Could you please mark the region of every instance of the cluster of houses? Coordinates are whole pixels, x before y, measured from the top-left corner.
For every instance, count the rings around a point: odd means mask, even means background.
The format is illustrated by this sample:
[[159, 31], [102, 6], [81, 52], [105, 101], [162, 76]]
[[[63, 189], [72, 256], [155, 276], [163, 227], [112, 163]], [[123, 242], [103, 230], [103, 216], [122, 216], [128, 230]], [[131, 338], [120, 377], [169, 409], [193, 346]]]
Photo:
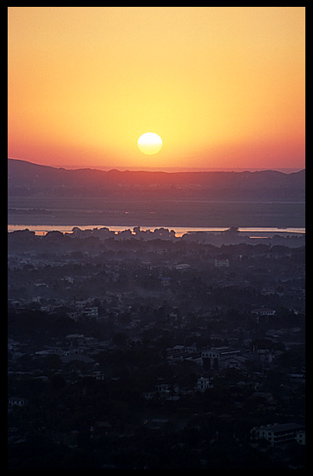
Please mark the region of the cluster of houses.
[[91, 318], [98, 318], [99, 313], [98, 311], [98, 307], [94, 306], [90, 306], [89, 301], [90, 300], [85, 300], [81, 301], [75, 301], [74, 305], [75, 309], [75, 310], [68, 313], [69, 317], [75, 320], [77, 320], [83, 317], [90, 319]]
[[196, 392], [204, 392], [208, 389], [213, 388], [213, 383], [211, 377], [204, 377], [202, 376], [197, 379], [196, 385], [192, 388], [180, 387], [178, 384], [172, 385], [165, 383], [158, 383], [153, 390], [143, 392], [143, 397], [147, 400], [151, 400], [157, 397], [162, 398], [168, 401], [176, 401], [180, 399], [180, 395], [190, 395]]
[[[143, 399], [147, 401], [162, 400], [166, 402], [175, 402], [179, 400], [185, 395], [191, 396], [205, 392], [214, 387], [214, 376], [228, 369], [237, 369], [243, 372], [248, 361], [262, 362], [264, 366], [269, 367], [275, 359], [276, 353], [269, 349], [260, 349], [255, 345], [249, 350], [238, 349], [227, 346], [214, 346], [210, 348], [201, 348], [195, 345], [177, 345], [166, 348], [165, 356], [169, 365], [173, 366], [188, 362], [196, 364], [196, 379], [193, 385], [185, 386], [175, 383], [167, 383], [165, 379], [158, 379], [150, 389], [142, 393]], [[92, 377], [96, 380], [102, 380], [106, 377], [97, 362], [97, 353], [104, 350], [111, 351], [114, 347], [111, 341], [100, 341], [93, 337], [87, 337], [83, 334], [74, 333], [66, 336], [66, 342], [44, 347], [33, 354], [39, 358], [57, 354], [64, 365], [71, 362], [82, 363], [86, 369], [82, 372], [82, 376]], [[285, 424], [274, 424], [252, 428], [250, 436], [252, 441], [259, 442], [262, 438], [266, 440], [273, 446], [294, 440], [301, 445], [305, 445], [305, 431], [302, 425], [291, 423]], [[269, 405], [275, 405], [271, 393], [263, 391], [256, 381], [251, 384], [251, 398], [265, 402]], [[9, 398], [8, 404], [10, 411], [28, 404], [28, 400], [22, 396], [14, 396]], [[10, 339], [8, 344], [12, 359], [21, 355], [21, 349], [16, 341]], [[296, 382], [301, 383], [305, 381], [304, 375], [293, 374], [289, 376]], [[33, 378], [48, 378], [43, 375], [39, 375], [35, 369]], [[245, 387], [247, 382], [237, 382], [236, 387], [239, 391], [241, 383]], [[157, 427], [164, 423], [157, 420], [151, 424]], [[81, 308], [85, 309], [83, 302]]]
[[229, 348], [230, 347], [213, 347], [208, 350], [200, 350], [195, 346], [189, 346], [178, 345], [167, 349], [167, 359], [169, 363], [173, 363], [184, 360], [191, 361], [199, 365], [203, 365], [207, 369], [216, 370], [230, 368], [240, 368], [247, 359], [246, 357], [240, 356], [241, 351]]
[[275, 352], [270, 349], [266, 349], [258, 348], [256, 345], [252, 346], [252, 351], [247, 352], [243, 352], [239, 349], [231, 348], [227, 346], [217, 347], [213, 347], [210, 349], [200, 350], [195, 346], [176, 345], [176, 346], [167, 349], [167, 360], [169, 364], [173, 364], [184, 361], [190, 361], [202, 366], [207, 370], [213, 370], [217, 371], [221, 369], [240, 369], [242, 370], [247, 362], [252, 360], [265, 365], [271, 364], [275, 357], [275, 356], [280, 354], [280, 350]]

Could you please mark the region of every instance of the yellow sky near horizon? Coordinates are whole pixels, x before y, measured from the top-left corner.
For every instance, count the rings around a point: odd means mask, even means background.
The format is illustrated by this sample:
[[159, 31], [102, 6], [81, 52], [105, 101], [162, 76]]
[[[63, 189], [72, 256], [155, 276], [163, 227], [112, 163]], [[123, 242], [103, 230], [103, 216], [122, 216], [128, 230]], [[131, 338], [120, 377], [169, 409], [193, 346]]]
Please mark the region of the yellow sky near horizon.
[[[47, 165], [138, 167], [248, 167], [304, 167], [305, 93], [305, 7], [8, 7], [8, 156]], [[138, 149], [137, 140], [144, 132], [156, 132], [164, 142], [161, 151], [151, 156], [144, 155]]]

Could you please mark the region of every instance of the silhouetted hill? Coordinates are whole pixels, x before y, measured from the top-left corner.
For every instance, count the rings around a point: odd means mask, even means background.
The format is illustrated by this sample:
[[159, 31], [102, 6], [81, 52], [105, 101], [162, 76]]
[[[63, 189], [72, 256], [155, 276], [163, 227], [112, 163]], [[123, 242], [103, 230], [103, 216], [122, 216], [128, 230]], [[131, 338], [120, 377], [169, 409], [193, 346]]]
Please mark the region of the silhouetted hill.
[[166, 199], [181, 199], [242, 200], [242, 201], [255, 199], [263, 201], [279, 200], [284, 201], [303, 201], [305, 190], [305, 170], [289, 174], [271, 170], [254, 172], [179, 172], [175, 173], [138, 171], [120, 171], [116, 170], [104, 171], [89, 168], [73, 170], [44, 166], [21, 160], [8, 159], [8, 185], [9, 197], [20, 196], [37, 196], [58, 197], [62, 196], [97, 197], [116, 197], [137, 199], [147, 199], [159, 197]]

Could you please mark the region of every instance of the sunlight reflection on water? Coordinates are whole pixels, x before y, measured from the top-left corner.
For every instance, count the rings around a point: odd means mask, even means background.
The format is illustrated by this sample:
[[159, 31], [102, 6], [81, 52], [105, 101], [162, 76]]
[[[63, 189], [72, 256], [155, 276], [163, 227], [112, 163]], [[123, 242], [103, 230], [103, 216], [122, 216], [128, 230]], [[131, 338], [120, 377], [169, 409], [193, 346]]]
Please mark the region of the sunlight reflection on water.
[[[31, 231], [35, 231], [35, 235], [45, 235], [47, 232], [56, 230], [65, 233], [71, 233], [74, 226], [70, 225], [8, 225], [8, 232], [19, 230], [29, 229]], [[305, 234], [305, 228], [286, 228], [264, 227], [250, 227], [244, 228], [245, 227], [237, 229], [240, 233], [253, 233], [253, 237], [255, 237], [259, 234], [296, 234], [300, 235]], [[189, 232], [200, 232], [198, 231], [219, 233], [228, 229], [228, 227], [172, 227], [164, 227], [164, 228], [175, 231], [176, 237], [179, 237]], [[128, 229], [133, 230], [134, 226], [107, 226], [111, 231], [118, 232]], [[99, 228], [106, 228], [102, 225], [90, 225], [86, 226], [77, 226], [82, 230]], [[154, 230], [163, 227], [157, 226], [150, 227], [140, 227], [141, 231]]]

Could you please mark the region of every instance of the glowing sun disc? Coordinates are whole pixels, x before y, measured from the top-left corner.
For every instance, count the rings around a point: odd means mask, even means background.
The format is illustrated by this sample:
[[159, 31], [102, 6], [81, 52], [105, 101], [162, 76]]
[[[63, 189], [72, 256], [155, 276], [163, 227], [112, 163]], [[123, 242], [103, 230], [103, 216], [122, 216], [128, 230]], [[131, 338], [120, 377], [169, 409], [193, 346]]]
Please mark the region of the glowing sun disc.
[[151, 132], [147, 132], [139, 137], [138, 142], [138, 146], [141, 152], [148, 155], [152, 155], [157, 153], [158, 152], [159, 152], [162, 147], [162, 140], [160, 136], [155, 133]]

